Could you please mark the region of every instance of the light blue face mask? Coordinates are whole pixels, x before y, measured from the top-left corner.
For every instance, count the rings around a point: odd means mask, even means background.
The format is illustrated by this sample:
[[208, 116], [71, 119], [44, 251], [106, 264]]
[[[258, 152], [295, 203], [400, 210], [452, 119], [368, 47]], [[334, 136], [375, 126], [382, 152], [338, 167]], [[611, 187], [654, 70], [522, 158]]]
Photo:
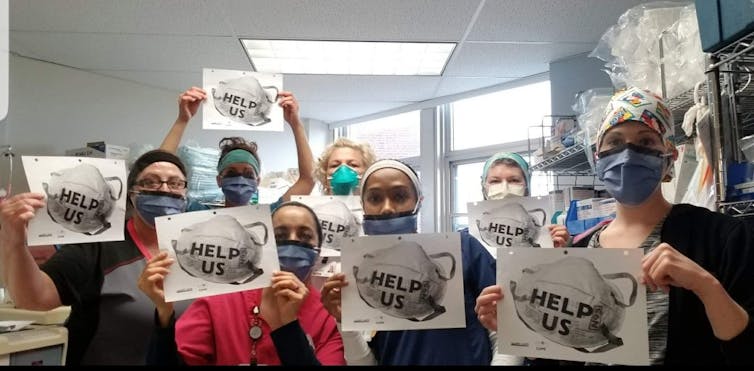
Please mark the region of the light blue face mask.
[[305, 282], [309, 275], [316, 261], [319, 254], [317, 250], [313, 246], [299, 241], [291, 240], [277, 241], [278, 258], [281, 270], [284, 271], [294, 273], [300, 281]]
[[184, 212], [186, 208], [187, 202], [184, 197], [172, 193], [156, 191], [141, 191], [136, 195], [135, 202], [135, 207], [138, 213], [147, 224], [154, 227], [156, 217], [177, 214]]
[[396, 234], [417, 233], [418, 228], [417, 225], [417, 212], [412, 211], [390, 215], [363, 215], [363, 230], [366, 235], [377, 235]]
[[221, 179], [221, 188], [227, 203], [234, 205], [247, 205], [253, 196], [257, 191], [257, 180], [248, 178], [241, 176], [235, 176], [233, 177], [225, 177]]
[[358, 172], [353, 169], [349, 166], [345, 164], [341, 164], [335, 171], [330, 178], [330, 184], [333, 195], [350, 195], [358, 185], [359, 181], [359, 177]]
[[662, 152], [634, 145], [629, 143], [618, 148], [600, 153], [596, 163], [597, 174], [600, 180], [604, 182], [606, 189], [619, 203], [634, 206], [641, 204], [647, 200], [655, 190], [662, 179], [663, 173], [663, 165], [666, 160]]

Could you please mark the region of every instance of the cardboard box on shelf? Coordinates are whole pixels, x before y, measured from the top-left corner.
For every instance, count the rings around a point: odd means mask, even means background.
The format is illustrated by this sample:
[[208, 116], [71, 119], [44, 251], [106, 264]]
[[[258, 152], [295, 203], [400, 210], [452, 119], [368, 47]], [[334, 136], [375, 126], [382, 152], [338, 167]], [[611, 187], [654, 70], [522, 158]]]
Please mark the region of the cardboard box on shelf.
[[596, 197], [594, 187], [590, 186], [571, 186], [564, 189], [564, 208], [568, 208], [572, 201], [582, 200]]
[[71, 149], [65, 151], [65, 156], [86, 157], [117, 159], [128, 160], [130, 149], [129, 147], [113, 145], [102, 142], [93, 142], [87, 143], [87, 147]]
[[82, 157], [86, 157], [105, 158], [105, 153], [97, 150], [97, 149], [89, 147], [85, 147], [81, 148], [71, 149], [65, 151], [65, 155], [67, 156]]
[[93, 148], [103, 153], [105, 158], [120, 159], [127, 160], [130, 152], [130, 148], [125, 146], [120, 146], [107, 143], [103, 141], [98, 142], [88, 142], [87, 147]]
[[593, 218], [600, 217], [600, 201], [603, 201], [605, 199], [595, 198], [591, 198], [587, 199], [579, 200], [576, 202], [577, 210], [577, 220], [584, 220]]
[[617, 202], [615, 198], [606, 198], [598, 202], [598, 217], [603, 218], [614, 217], [617, 211]]

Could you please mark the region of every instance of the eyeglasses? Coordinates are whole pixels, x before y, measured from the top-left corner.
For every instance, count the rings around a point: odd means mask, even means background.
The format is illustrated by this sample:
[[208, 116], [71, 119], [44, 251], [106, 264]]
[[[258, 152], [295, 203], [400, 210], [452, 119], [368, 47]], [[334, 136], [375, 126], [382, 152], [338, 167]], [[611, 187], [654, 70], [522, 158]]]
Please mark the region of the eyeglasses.
[[137, 185], [144, 188], [152, 190], [157, 190], [161, 188], [163, 184], [167, 184], [169, 189], [177, 191], [185, 189], [187, 185], [187, 181], [179, 178], [171, 178], [167, 180], [163, 180], [156, 178], [146, 178], [136, 182]]

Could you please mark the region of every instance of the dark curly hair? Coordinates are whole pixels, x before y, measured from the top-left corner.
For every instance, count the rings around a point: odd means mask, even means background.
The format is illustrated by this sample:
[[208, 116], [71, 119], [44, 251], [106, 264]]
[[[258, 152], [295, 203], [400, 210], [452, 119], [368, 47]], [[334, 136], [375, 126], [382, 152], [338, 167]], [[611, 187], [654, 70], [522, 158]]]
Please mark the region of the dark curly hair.
[[[224, 137], [219, 141], [218, 145], [221, 152], [220, 157], [218, 161], [218, 167], [224, 156], [231, 151], [237, 149], [241, 149], [246, 151], [252, 154], [257, 161], [261, 170], [261, 162], [259, 157], [257, 153], [257, 146], [256, 142], [252, 141], [247, 141], [243, 138], [239, 137]], [[261, 176], [258, 173], [257, 176]]]

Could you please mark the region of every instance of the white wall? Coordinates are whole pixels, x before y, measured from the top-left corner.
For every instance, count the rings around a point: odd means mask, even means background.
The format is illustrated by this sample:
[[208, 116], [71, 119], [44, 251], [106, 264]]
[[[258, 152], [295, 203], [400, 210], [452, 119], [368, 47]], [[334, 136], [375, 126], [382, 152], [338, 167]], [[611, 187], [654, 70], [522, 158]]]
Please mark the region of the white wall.
[[[87, 141], [104, 141], [123, 146], [140, 145], [158, 146], [174, 121], [177, 113], [177, 98], [180, 92], [164, 90], [66, 67], [11, 55], [10, 62], [9, 112], [7, 118], [0, 122], [0, 144], [11, 144], [16, 157], [14, 164], [13, 185], [13, 194], [28, 190], [20, 159], [20, 155], [63, 155], [66, 149], [83, 147]], [[295, 143], [290, 129], [286, 124], [284, 132], [201, 131], [201, 113], [192, 121], [183, 138], [183, 143], [192, 140], [203, 146], [216, 148], [220, 138], [224, 136], [241, 136], [258, 142], [263, 172], [282, 170], [297, 166]], [[309, 122], [307, 131], [316, 133], [312, 148], [324, 148], [322, 130], [326, 131], [326, 126], [318, 122]], [[3, 162], [0, 166], [0, 186], [7, 182], [7, 164]], [[315, 158], [320, 153], [314, 150]]]
[[323, 152], [326, 145], [332, 142], [332, 134], [326, 123], [315, 119], [306, 119], [304, 121], [311, 149], [313, 153], [314, 160], [317, 161], [321, 153]]

